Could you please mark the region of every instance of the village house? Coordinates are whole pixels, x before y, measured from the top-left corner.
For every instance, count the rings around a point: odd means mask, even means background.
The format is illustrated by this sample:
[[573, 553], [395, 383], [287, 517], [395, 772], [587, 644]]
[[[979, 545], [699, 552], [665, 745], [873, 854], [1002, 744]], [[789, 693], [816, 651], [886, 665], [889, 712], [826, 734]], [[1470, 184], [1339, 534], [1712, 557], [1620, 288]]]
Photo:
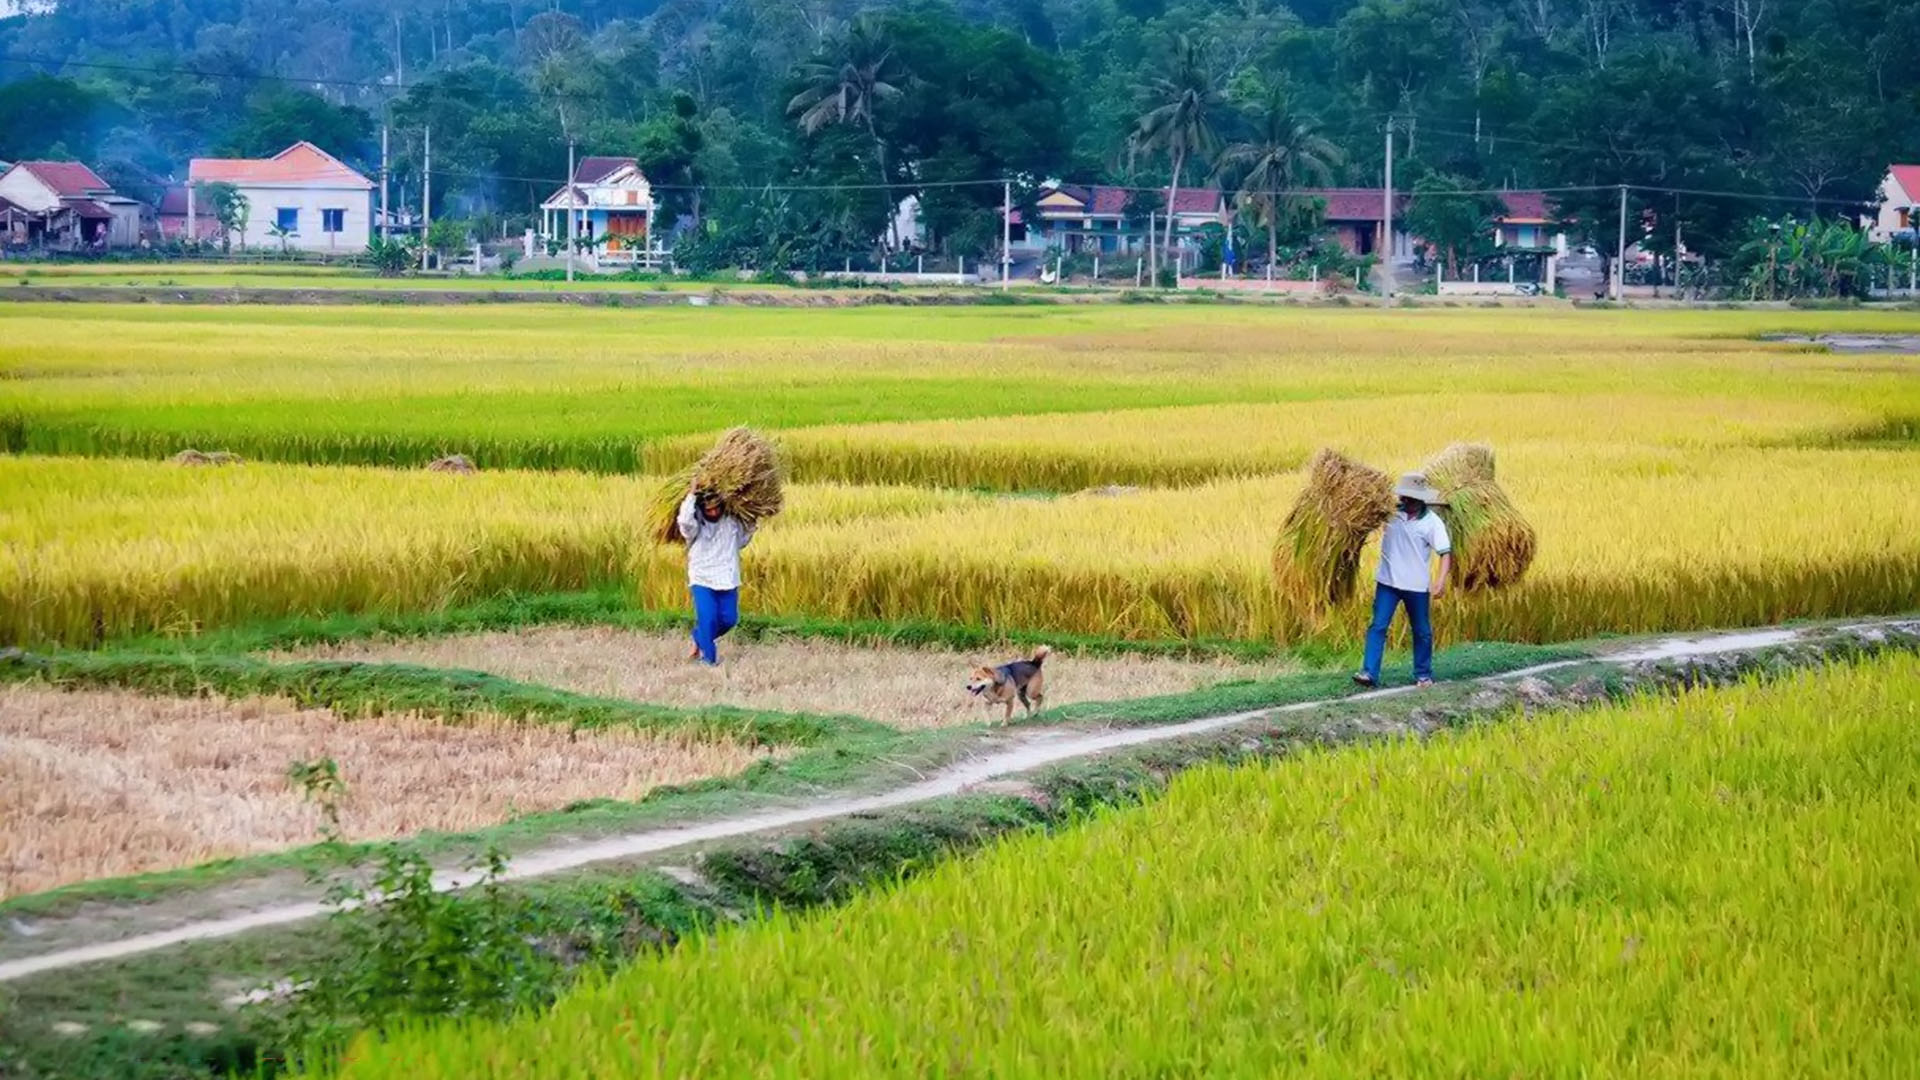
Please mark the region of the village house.
[[142, 203], [121, 195], [87, 166], [77, 162], [22, 161], [0, 173], [0, 229], [0, 240], [8, 246], [68, 252], [89, 252], [138, 246], [142, 232]]
[[373, 182], [308, 141], [298, 142], [268, 159], [195, 158], [190, 162], [184, 194], [184, 215], [170, 223], [163, 212], [161, 229], [170, 235], [218, 238], [221, 232], [217, 222], [209, 232], [206, 222], [215, 216], [201, 193], [207, 184], [224, 183], [235, 187], [248, 204], [245, 224], [232, 239], [239, 246], [295, 249], [312, 252], [362, 253], [369, 245], [373, 218]]
[[[1149, 215], [1163, 215], [1167, 193], [1147, 191], [1135, 196], [1123, 187], [1050, 183], [1040, 188], [1032, 221], [1016, 209], [1011, 220], [1011, 247], [1016, 256], [1053, 252], [1067, 254], [1133, 255], [1145, 251]], [[1359, 257], [1380, 252], [1384, 191], [1379, 188], [1315, 188], [1298, 193], [1323, 204], [1325, 230], [1343, 249]], [[1502, 195], [1506, 211], [1492, 222], [1492, 245], [1512, 252], [1565, 255], [1567, 242], [1550, 214], [1544, 192], [1514, 191]], [[1227, 221], [1227, 197], [1217, 188], [1195, 188], [1179, 190], [1175, 207], [1176, 247], [1188, 252], [1196, 248], [1202, 227]], [[1396, 191], [1391, 256], [1397, 261], [1410, 261], [1421, 244], [1403, 225], [1411, 196]], [[1130, 199], [1135, 213], [1127, 213]]]
[[[1516, 254], [1567, 254], [1567, 240], [1549, 211], [1545, 192], [1517, 190], [1501, 193], [1504, 211], [1492, 221], [1490, 238], [1494, 246]], [[1347, 252], [1358, 256], [1378, 253], [1384, 204], [1384, 190], [1377, 188], [1333, 188], [1308, 190], [1301, 194], [1323, 201], [1325, 208], [1324, 221], [1331, 235]], [[1404, 220], [1412, 201], [1410, 194], [1396, 191], [1392, 251], [1394, 259], [1411, 259], [1422, 242], [1407, 231]]]
[[542, 238], [549, 244], [563, 249], [568, 239], [568, 213], [572, 213], [574, 234], [583, 250], [591, 253], [596, 265], [653, 265], [660, 255], [652, 246], [656, 205], [650, 184], [634, 157], [589, 156], [578, 160], [571, 182], [542, 202], [543, 221]]
[[1884, 244], [1897, 240], [1912, 244], [1920, 233], [1920, 164], [1892, 164], [1879, 189], [1879, 207], [1876, 215], [1863, 221], [1873, 242]]
[[[1134, 192], [1129, 188], [1101, 185], [1081, 185], [1052, 182], [1040, 188], [1032, 221], [1018, 209], [1009, 220], [1010, 248], [1016, 256], [1052, 252], [1111, 256], [1146, 252], [1148, 224], [1154, 224], [1156, 238], [1164, 235], [1167, 190]], [[1175, 193], [1174, 218], [1175, 248], [1182, 250], [1196, 249], [1198, 231], [1205, 225], [1222, 221], [1224, 205], [1222, 192], [1215, 188], [1181, 188]], [[1128, 213], [1130, 201], [1135, 212]]]

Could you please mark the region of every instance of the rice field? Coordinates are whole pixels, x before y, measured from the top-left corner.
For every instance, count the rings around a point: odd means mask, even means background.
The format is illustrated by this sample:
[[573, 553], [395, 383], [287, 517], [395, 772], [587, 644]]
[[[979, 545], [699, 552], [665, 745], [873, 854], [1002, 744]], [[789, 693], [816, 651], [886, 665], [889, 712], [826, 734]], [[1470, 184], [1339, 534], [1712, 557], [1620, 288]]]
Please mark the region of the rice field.
[[[476, 827], [586, 799], [636, 800], [659, 785], [737, 774], [767, 756], [706, 724], [699, 740], [612, 724], [591, 734], [497, 718], [575, 691], [597, 715], [681, 717], [753, 709], [751, 729], [816, 732], [772, 793], [836, 784], [890, 746], [963, 745], [948, 728], [985, 719], [962, 692], [968, 667], [1073, 639], [1049, 672], [1049, 705], [1166, 694], [1304, 671], [1319, 686], [1363, 633], [1371, 546], [1311, 603], [1277, 577], [1273, 557], [1312, 456], [1329, 448], [1390, 477], [1459, 442], [1493, 446], [1499, 485], [1537, 534], [1538, 555], [1517, 585], [1452, 593], [1434, 605], [1440, 641], [1544, 642], [1912, 611], [1920, 594], [1920, 372], [1912, 355], [1841, 355], [1756, 340], [1773, 332], [1920, 332], [1915, 311], [1360, 310], [1136, 305], [916, 309], [174, 306], [5, 303], [0, 318], [0, 646], [119, 650], [135, 635], [181, 636], [299, 616], [328, 644], [273, 654], [59, 658], [270, 673], [305, 703], [0, 687], [0, 896], [286, 848], [316, 839], [320, 818], [286, 779], [290, 761], [334, 757], [349, 785], [340, 827], [351, 840]], [[339, 1067], [350, 1076], [943, 1075], [1891, 1075], [1920, 1054], [1914, 917], [1920, 662], [1911, 658], [1723, 691], [1180, 780], [1166, 800], [1046, 839], [1026, 838], [824, 915], [732, 928], [586, 985], [550, 1013], [363, 1042]], [[741, 423], [774, 437], [788, 466], [785, 506], [746, 550], [743, 610], [831, 638], [729, 640], [718, 671], [687, 665], [684, 638], [657, 628], [686, 605], [684, 551], [655, 542], [650, 511], [663, 481]], [[418, 664], [396, 706], [361, 710], [355, 660]], [[1140, 642], [1249, 643], [1262, 662], [1180, 660]], [[500, 690], [476, 671], [522, 681], [468, 724], [410, 715]], [[488, 632], [424, 638], [416, 615], [500, 600], [447, 621]], [[652, 627], [508, 625], [531, 610]], [[978, 643], [984, 654], [873, 646], [890, 637]], [[168, 461], [185, 448], [239, 453], [245, 463], [193, 468]], [[337, 615], [388, 614], [401, 637], [334, 639], [368, 627]], [[420, 468], [453, 452], [478, 462], [474, 476]], [[255, 626], [204, 651], [280, 634]], [[312, 707], [307, 674], [344, 715]]]
[[[230, 450], [254, 459], [326, 464], [414, 465], [457, 451], [488, 467], [568, 468], [604, 472], [668, 472], [689, 462], [716, 432], [740, 423], [787, 432], [797, 478], [1020, 490], [1069, 490], [1109, 483], [1177, 483], [1292, 468], [1325, 439], [1382, 442], [1420, 416], [1484, 439], [1563, 427], [1575, 439], [1626, 421], [1621, 438], [1687, 439], [1699, 422], [1725, 434], [1830, 436], [1920, 413], [1910, 359], [1832, 356], [1743, 339], [1767, 331], [1910, 329], [1920, 317], [1895, 313], [1655, 313], [1268, 311], [1134, 307], [816, 311], [763, 309], [620, 311], [508, 308], [213, 308], [10, 304], [0, 309], [0, 445], [42, 453], [164, 458], [187, 446]], [[1220, 405], [1218, 414], [1167, 409]]]
[[0, 687], [0, 877], [0, 900], [85, 880], [186, 867], [217, 859], [298, 847], [320, 840], [324, 823], [318, 809], [287, 779], [290, 763], [333, 758], [346, 787], [339, 803], [339, 833], [346, 840], [392, 839], [431, 830], [464, 831], [586, 799], [639, 799], [653, 787], [733, 774], [770, 755], [768, 751], [718, 740], [693, 741], [607, 727], [589, 732], [488, 720], [458, 725], [408, 715], [351, 720], [281, 700], [161, 699], [120, 691], [67, 692], [28, 686]]
[[[337, 612], [430, 610], [507, 591], [559, 591], [624, 580], [654, 484], [646, 478], [507, 472], [463, 476], [412, 470], [262, 465], [190, 468], [144, 461], [0, 456], [0, 642], [92, 644], [117, 635], [154, 631], [181, 632], [261, 618]], [[795, 526], [968, 502], [966, 495], [914, 488], [827, 488], [808, 489], [785, 518]]]
[[[647, 607], [684, 607], [681, 554], [646, 543], [645, 506], [661, 475], [690, 463], [720, 429], [746, 420], [776, 435], [795, 478], [791, 509], [749, 551], [748, 608], [791, 616], [920, 621], [1130, 638], [1356, 642], [1360, 605], [1308, 611], [1275, 591], [1269, 555], [1309, 454], [1328, 446], [1389, 474], [1416, 466], [1453, 441], [1494, 445], [1503, 486], [1539, 533], [1539, 560], [1518, 588], [1451, 597], [1436, 610], [1442, 637], [1531, 641], [1905, 610], [1920, 592], [1920, 463], [1903, 418], [1920, 417], [1912, 357], [1831, 354], [1752, 341], [1762, 331], [1913, 330], [1920, 315], [1896, 312], [1281, 311], [1132, 307], [902, 311], [183, 308], [25, 306], [0, 307], [0, 429], [24, 455], [0, 459], [0, 643], [93, 643], [143, 631], [181, 632], [282, 615], [431, 610], [508, 591], [559, 591], [624, 581]], [[159, 463], [184, 446], [241, 451], [244, 467], [193, 471]], [[480, 476], [438, 477], [407, 468], [449, 451], [477, 457]]]
[[1920, 930], [1912, 903], [1920, 877], [1920, 660], [1906, 656], [1761, 684], [1452, 732], [1430, 741], [1313, 754], [1272, 766], [1185, 774], [1160, 801], [1051, 837], [1025, 836], [832, 911], [721, 930], [574, 991], [550, 1011], [501, 1024], [454, 1023], [358, 1044], [332, 1074], [350, 1078], [956, 1075], [1082, 1077], [1194, 1075], [1400, 1076], [1869, 1077], [1903, 1075], [1920, 1055]]

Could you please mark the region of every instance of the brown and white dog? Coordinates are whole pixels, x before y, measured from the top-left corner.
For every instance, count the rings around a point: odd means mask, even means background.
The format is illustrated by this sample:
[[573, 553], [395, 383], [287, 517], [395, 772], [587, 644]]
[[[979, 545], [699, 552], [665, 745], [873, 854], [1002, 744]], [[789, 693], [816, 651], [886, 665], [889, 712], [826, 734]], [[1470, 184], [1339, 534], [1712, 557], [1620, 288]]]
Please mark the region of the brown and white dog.
[[981, 666], [974, 669], [967, 689], [990, 708], [995, 705], [1003, 706], [1002, 724], [1010, 722], [1013, 705], [1016, 700], [1024, 706], [1028, 715], [1043, 707], [1045, 698], [1043, 665], [1051, 650], [1047, 645], [1038, 646], [1030, 660], [1016, 660], [995, 667]]

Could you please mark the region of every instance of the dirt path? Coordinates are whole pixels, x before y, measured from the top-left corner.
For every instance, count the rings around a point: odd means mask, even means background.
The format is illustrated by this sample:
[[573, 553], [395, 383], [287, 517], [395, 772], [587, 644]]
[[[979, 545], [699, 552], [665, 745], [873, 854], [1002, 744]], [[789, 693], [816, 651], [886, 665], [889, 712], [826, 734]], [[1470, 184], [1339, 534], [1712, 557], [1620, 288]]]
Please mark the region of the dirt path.
[[[559, 844], [518, 854], [504, 876], [509, 879], [544, 877], [602, 862], [632, 858], [696, 844], [901, 807], [958, 794], [980, 784], [1111, 751], [1208, 733], [1263, 717], [1311, 710], [1331, 704], [1376, 700], [1415, 692], [1407, 686], [1157, 727], [1095, 732], [1045, 731], [1017, 737], [1010, 746], [969, 759], [918, 782], [879, 794], [823, 799], [792, 808], [622, 834], [590, 842]], [[192, 922], [174, 928], [81, 947], [62, 948], [0, 964], [0, 983], [90, 963], [139, 955], [183, 943], [216, 939], [302, 921], [323, 914], [325, 907], [316, 901], [268, 907], [234, 916]], [[1793, 629], [1769, 629], [1663, 640], [1625, 648], [1596, 657], [1554, 662], [1485, 678], [1482, 683], [1500, 683], [1595, 661], [1623, 666], [1767, 649], [1792, 643], [1806, 632]], [[471, 873], [450, 873], [435, 878], [438, 890], [454, 890], [472, 883]]]

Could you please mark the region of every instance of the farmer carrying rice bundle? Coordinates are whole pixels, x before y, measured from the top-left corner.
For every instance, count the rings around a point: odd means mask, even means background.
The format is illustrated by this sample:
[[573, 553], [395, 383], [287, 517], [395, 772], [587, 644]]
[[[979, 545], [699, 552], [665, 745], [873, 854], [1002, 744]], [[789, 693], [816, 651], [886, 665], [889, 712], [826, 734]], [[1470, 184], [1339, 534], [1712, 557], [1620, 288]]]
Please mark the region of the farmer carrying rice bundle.
[[[1352, 676], [1355, 682], [1371, 688], [1379, 683], [1385, 643], [1396, 607], [1405, 606], [1413, 640], [1414, 674], [1418, 686], [1431, 685], [1433, 640], [1430, 600], [1444, 596], [1451, 570], [1451, 542], [1446, 525], [1430, 507], [1443, 504], [1445, 498], [1420, 472], [1403, 475], [1392, 491], [1398, 504], [1383, 530], [1372, 617], [1366, 640], [1363, 670]], [[1440, 558], [1437, 578], [1431, 565], [1434, 555]]]
[[679, 508], [676, 524], [687, 545], [689, 586], [694, 613], [693, 646], [688, 659], [700, 659], [710, 666], [718, 663], [717, 640], [737, 625], [739, 616], [739, 590], [741, 583], [741, 552], [751, 541], [756, 527], [727, 512], [717, 498], [696, 488], [688, 491]]
[[784, 503], [784, 475], [774, 445], [747, 428], [735, 428], [724, 434], [696, 465], [669, 481], [660, 491], [651, 513], [655, 542], [686, 544], [689, 587], [694, 613], [693, 646], [688, 658], [718, 664], [717, 640], [738, 624], [742, 550], [750, 543], [759, 524], [780, 512]]

